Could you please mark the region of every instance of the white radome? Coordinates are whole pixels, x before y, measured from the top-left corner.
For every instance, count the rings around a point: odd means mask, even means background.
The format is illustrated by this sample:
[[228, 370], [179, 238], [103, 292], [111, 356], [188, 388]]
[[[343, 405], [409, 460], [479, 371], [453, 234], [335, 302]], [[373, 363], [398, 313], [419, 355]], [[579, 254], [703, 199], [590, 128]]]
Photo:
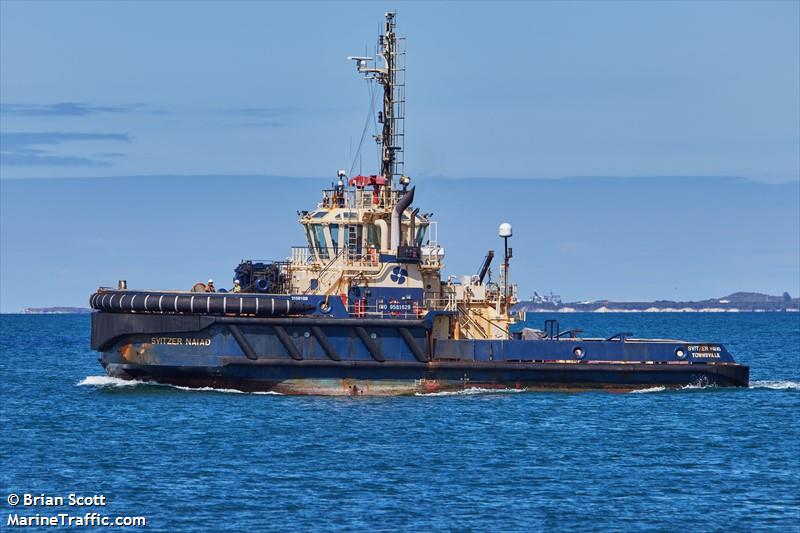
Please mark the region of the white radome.
[[507, 223], [504, 223], [500, 224], [498, 232], [500, 237], [504, 238], [513, 236], [512, 235], [512, 228], [511, 224]]

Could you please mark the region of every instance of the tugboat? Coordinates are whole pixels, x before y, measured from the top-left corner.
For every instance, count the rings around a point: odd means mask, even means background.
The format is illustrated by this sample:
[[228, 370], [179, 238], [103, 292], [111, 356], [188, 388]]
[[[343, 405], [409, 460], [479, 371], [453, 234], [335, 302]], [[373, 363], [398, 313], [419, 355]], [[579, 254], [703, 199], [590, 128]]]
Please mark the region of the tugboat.
[[498, 226], [504, 249], [498, 282], [486, 278], [495, 252], [489, 251], [476, 275], [442, 278], [444, 249], [437, 240], [437, 222], [414, 206], [415, 189], [403, 168], [405, 54], [396, 32], [395, 13], [388, 13], [375, 57], [351, 57], [360, 73], [383, 88], [383, 104], [377, 118], [383, 129], [376, 139], [380, 148], [380, 174], [350, 176], [339, 170], [337, 183], [324, 190], [315, 209], [299, 212], [306, 244], [292, 249], [288, 259], [273, 261], [243, 260], [234, 271], [236, 292], [209, 292], [203, 283], [188, 291], [131, 290], [122, 279], [116, 288], [100, 288], [90, 298], [92, 316], [91, 344], [107, 374], [115, 377], [194, 387], [230, 388], [246, 391], [273, 391], [286, 394], [387, 395], [456, 391], [470, 388], [557, 389], [630, 389], [698, 384], [747, 387], [750, 368], [736, 363], [722, 343], [634, 338], [631, 333], [617, 333], [606, 338], [584, 338], [578, 329], [562, 330], [556, 320], [547, 320], [542, 330], [526, 327], [525, 317], [513, 312], [517, 292], [509, 277], [511, 225]]

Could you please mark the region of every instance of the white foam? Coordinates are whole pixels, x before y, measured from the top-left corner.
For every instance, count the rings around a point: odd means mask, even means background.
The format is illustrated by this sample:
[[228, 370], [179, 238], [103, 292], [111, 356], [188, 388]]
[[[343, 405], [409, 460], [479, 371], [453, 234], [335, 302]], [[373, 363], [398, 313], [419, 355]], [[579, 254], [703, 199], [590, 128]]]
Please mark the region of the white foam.
[[646, 388], [642, 389], [638, 389], [630, 391], [631, 394], [644, 394], [648, 393], [661, 392], [667, 389], [666, 388], [665, 386], [656, 386], [654, 387]]
[[134, 380], [126, 380], [109, 376], [104, 375], [100, 376], [87, 376], [76, 385], [81, 386], [108, 387], [130, 387], [140, 385], [147, 385], [143, 382]]
[[695, 383], [691, 383], [680, 387], [679, 390], [696, 390], [713, 389], [717, 388], [717, 385], [712, 383], [711, 384], [705, 381], [700, 381]]
[[136, 380], [127, 380], [109, 376], [101, 375], [103, 376], [88, 376], [82, 380], [76, 385], [81, 386], [108, 387], [110, 388], [121, 387], [149, 386], [156, 387], [166, 387], [184, 391], [195, 392], [209, 392], [233, 394], [275, 395], [281, 395], [281, 393], [270, 391], [264, 391], [248, 392], [235, 389], [204, 387], [195, 388], [189, 387], [165, 384], [152, 381], [147, 382]]
[[257, 391], [249, 392], [236, 389], [205, 387], [194, 387], [196, 388], [173, 385], [166, 385], [166, 386], [180, 390], [194, 392], [211, 392], [231, 394], [242, 394], [265, 395], [282, 395], [281, 393], [270, 391]]
[[[708, 383], [701, 380], [700, 382], [692, 383], [675, 388], [668, 389], [673, 391], [688, 390], [700, 390], [717, 388], [717, 385]], [[653, 386], [653, 387], [631, 390], [629, 394], [641, 394], [661, 392], [668, 390], [667, 386]]]
[[751, 382], [749, 388], [754, 389], [759, 388], [777, 390], [800, 390], [800, 382], [785, 380], [763, 380], [759, 381], [755, 381]]
[[524, 392], [528, 389], [523, 388], [519, 389], [501, 388], [496, 389], [472, 387], [456, 391], [445, 391], [425, 393], [415, 393], [415, 396], [453, 396], [472, 395], [487, 394], [510, 393], [517, 393]]

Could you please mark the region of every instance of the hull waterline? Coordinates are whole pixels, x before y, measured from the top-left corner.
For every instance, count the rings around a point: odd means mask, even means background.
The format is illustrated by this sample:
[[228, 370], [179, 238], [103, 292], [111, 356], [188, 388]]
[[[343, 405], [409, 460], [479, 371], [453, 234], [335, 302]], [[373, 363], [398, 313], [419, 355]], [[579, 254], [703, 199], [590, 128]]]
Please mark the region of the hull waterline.
[[387, 396], [478, 389], [557, 390], [561, 391], [600, 390], [633, 390], [660, 386], [670, 388], [693, 386], [747, 387], [749, 378], [749, 368], [741, 365], [690, 365], [533, 363], [529, 364], [498, 363], [494, 365], [482, 363], [473, 364], [455, 363], [404, 364], [357, 362], [351, 364], [310, 362], [296, 362], [289, 364], [282, 360], [261, 360], [253, 362], [231, 362], [219, 367], [180, 367], [121, 364], [105, 364], [106, 372], [114, 377], [196, 388], [232, 389], [249, 392], [272, 392], [295, 395], [366, 395]]

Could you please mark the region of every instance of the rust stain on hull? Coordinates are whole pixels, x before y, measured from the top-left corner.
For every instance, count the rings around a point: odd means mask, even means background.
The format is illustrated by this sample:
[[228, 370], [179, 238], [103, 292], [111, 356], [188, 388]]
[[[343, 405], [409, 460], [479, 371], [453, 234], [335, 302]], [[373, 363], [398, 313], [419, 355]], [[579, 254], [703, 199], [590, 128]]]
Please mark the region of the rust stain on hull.
[[118, 351], [122, 359], [129, 364], [140, 364], [147, 365], [156, 364], [156, 361], [150, 349], [152, 345], [149, 343], [128, 343], [121, 346]]

